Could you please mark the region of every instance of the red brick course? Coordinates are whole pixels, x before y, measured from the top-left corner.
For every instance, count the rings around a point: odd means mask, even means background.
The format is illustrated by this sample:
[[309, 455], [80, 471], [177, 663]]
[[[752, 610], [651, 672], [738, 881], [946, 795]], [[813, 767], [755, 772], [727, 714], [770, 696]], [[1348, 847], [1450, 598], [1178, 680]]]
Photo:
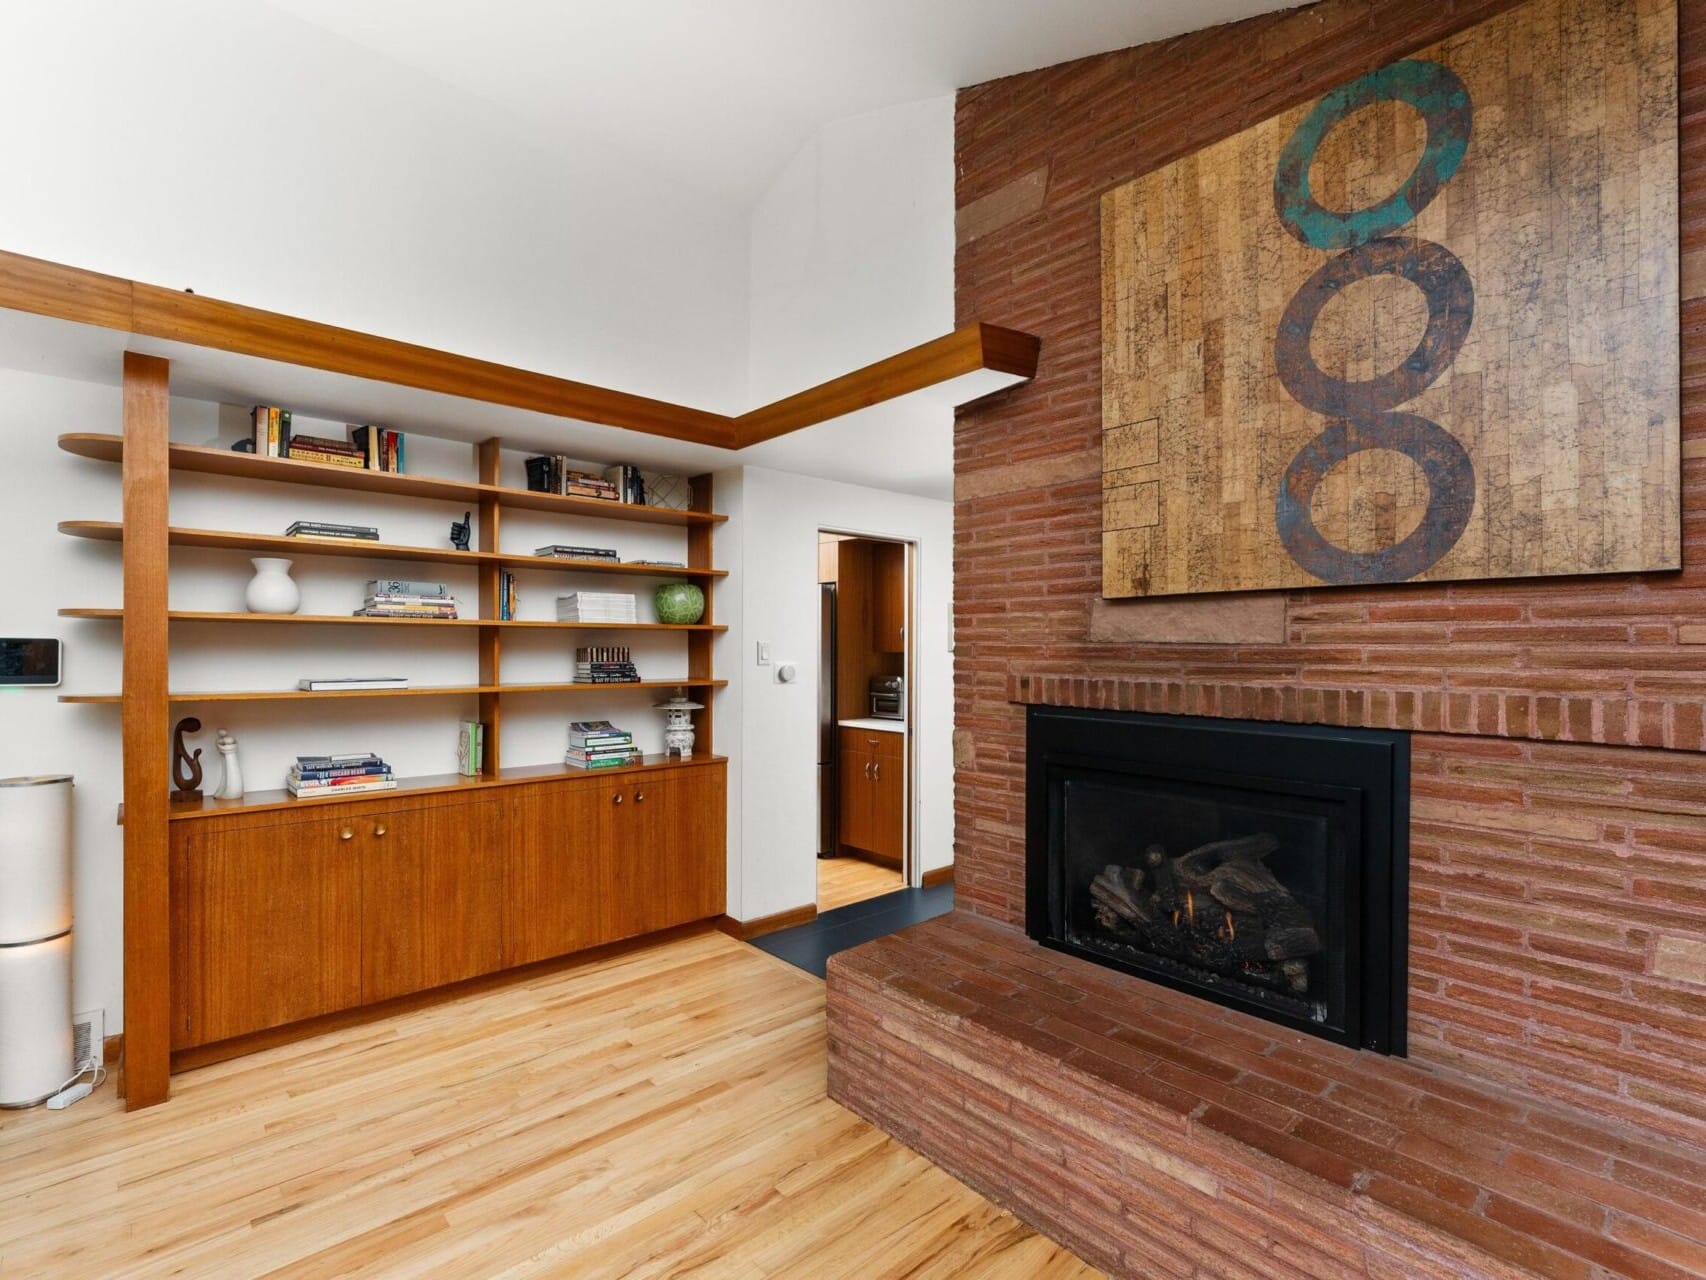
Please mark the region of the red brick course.
[[1505, 0], [1334, 0], [965, 89], [957, 108], [958, 203], [962, 206], [1046, 169], [1047, 193], [958, 249], [958, 316], [1014, 325], [1044, 340], [1036, 381], [962, 411], [956, 430], [956, 882], [959, 905], [1001, 921], [1023, 921], [1024, 705], [1032, 702], [1413, 729], [1415, 741], [1410, 1046], [1415, 1059], [1694, 1142], [1706, 1142], [1706, 977], [1659, 958], [1706, 941], [1706, 397], [1706, 0], [1681, 0], [1685, 569], [1672, 574], [1286, 592], [1286, 644], [1108, 644], [1089, 641], [1089, 615], [1100, 588], [1100, 306], [1098, 201], [1102, 191], [1510, 6]]
[[1670, 1280], [1706, 1274], [1706, 1151], [1632, 1130], [1578, 1120], [1528, 1093], [1470, 1082], [1444, 1069], [1347, 1050], [1034, 945], [1012, 928], [960, 911], [830, 959], [830, 1094], [1114, 1275], [1313, 1280], [1323, 1277], [1447, 1278], [1536, 1276], [1588, 1280], [1610, 1275]]

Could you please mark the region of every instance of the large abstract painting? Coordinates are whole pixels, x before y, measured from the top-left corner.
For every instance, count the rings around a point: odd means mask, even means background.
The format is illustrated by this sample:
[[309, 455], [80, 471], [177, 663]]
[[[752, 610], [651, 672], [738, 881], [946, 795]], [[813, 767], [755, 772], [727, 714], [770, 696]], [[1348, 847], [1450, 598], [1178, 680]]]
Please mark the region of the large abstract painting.
[[1104, 595], [1111, 598], [1215, 591], [1674, 569], [1680, 564], [1676, 10], [1674, 0], [1535, 0], [1108, 192], [1103, 198]]

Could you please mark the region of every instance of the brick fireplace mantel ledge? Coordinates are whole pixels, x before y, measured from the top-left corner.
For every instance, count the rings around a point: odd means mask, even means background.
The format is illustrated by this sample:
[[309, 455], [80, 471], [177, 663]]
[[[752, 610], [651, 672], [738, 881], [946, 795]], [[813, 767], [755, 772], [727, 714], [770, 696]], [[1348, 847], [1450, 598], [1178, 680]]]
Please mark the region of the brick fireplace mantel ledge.
[[1540, 695], [1491, 691], [1413, 690], [1158, 678], [1119, 675], [1028, 672], [1008, 674], [1007, 701], [1018, 704], [1163, 713], [1575, 743], [1706, 751], [1706, 705], [1698, 698], [1654, 699], [1606, 695]]
[[1091, 1262], [1116, 1275], [1261, 1280], [1437, 1280], [1540, 1275], [1555, 1280], [1678, 1280], [1706, 1275], [1706, 1152], [1634, 1128], [1617, 1128], [1405, 1060], [1355, 1052], [1037, 946], [1012, 927], [959, 911], [830, 959], [829, 971], [830, 1095]]

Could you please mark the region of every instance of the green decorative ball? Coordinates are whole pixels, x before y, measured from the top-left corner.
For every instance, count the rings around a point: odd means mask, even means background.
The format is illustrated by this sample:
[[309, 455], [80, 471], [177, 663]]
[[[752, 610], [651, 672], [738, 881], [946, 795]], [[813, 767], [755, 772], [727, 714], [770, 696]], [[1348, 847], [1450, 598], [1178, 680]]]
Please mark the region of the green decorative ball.
[[658, 587], [655, 594], [656, 611], [660, 622], [671, 624], [695, 624], [704, 616], [706, 604], [704, 594], [699, 586], [689, 583], [672, 583]]

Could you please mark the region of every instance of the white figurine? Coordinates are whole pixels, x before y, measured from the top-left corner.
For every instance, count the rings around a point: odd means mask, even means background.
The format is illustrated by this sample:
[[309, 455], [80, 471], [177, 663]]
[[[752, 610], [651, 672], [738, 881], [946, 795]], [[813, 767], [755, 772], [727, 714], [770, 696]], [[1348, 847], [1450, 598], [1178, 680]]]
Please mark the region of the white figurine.
[[216, 746], [223, 764], [223, 777], [216, 794], [218, 799], [240, 799], [245, 792], [241, 768], [237, 755], [237, 739], [227, 730], [222, 728], [216, 731]]

